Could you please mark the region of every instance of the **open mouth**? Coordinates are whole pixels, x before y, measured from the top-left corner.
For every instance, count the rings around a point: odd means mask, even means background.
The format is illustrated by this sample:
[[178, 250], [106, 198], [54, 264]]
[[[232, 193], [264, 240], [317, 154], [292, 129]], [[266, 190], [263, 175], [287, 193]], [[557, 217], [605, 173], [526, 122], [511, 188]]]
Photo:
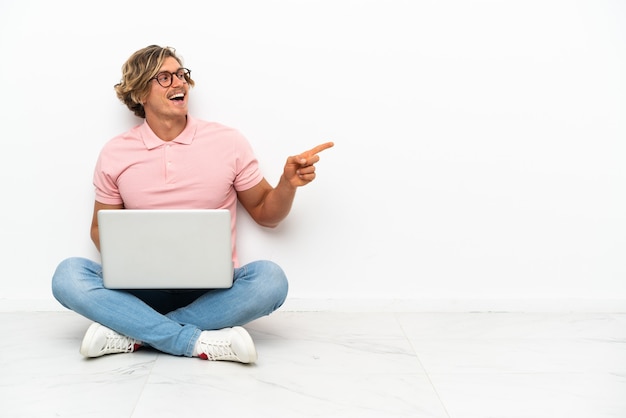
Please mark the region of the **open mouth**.
[[185, 96], [184, 93], [177, 93], [170, 97], [169, 99], [173, 101], [183, 101]]

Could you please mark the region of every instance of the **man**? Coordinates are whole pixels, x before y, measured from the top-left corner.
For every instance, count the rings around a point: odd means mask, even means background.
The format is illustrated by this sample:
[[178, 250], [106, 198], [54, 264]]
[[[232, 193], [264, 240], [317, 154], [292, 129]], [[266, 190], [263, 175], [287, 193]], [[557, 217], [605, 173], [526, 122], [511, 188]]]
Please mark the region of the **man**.
[[277, 310], [286, 299], [288, 286], [285, 274], [276, 263], [262, 260], [239, 266], [235, 246], [235, 220], [238, 201], [258, 224], [272, 228], [278, 225], [289, 213], [297, 188], [314, 181], [319, 152], [334, 145], [328, 142], [296, 156], [288, 157], [278, 184], [273, 188], [263, 177], [247, 140], [236, 130], [217, 123], [196, 119], [188, 114], [189, 90], [195, 84], [174, 49], [152, 45], [135, 52], [122, 67], [123, 77], [115, 87], [118, 98], [136, 115], [146, 119], [143, 123], [110, 140], [101, 150], [94, 173], [95, 201], [90, 236], [99, 250], [98, 211], [110, 209], [176, 209], [227, 208], [232, 216], [233, 260], [235, 267], [233, 287], [227, 289], [179, 292], [165, 290], [145, 291], [121, 291], [103, 288], [101, 265], [85, 258], [72, 257], [61, 262], [55, 271], [52, 281], [53, 294], [62, 305], [94, 321], [85, 334], [80, 350], [85, 357], [96, 357], [107, 354], [131, 352], [144, 345], [173, 355], [253, 363], [258, 359], [254, 343], [242, 325]]

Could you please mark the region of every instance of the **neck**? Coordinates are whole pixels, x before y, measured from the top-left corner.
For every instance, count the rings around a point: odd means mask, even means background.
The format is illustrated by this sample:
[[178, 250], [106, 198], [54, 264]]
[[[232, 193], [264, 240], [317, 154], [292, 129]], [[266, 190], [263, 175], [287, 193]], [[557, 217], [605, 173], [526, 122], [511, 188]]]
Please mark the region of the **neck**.
[[146, 114], [146, 121], [154, 133], [163, 141], [170, 141], [179, 136], [181, 132], [185, 129], [187, 120], [186, 116], [174, 118], [162, 118], [150, 117]]

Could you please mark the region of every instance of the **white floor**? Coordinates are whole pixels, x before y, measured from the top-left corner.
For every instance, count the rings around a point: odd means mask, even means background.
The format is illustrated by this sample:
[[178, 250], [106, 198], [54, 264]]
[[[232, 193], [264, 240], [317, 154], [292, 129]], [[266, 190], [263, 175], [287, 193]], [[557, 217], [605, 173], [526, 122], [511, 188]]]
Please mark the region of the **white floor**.
[[626, 417], [626, 314], [386, 313], [326, 313], [281, 311], [247, 326], [256, 343], [259, 359], [255, 366], [175, 357], [148, 350], [84, 360], [77, 351], [88, 321], [71, 312], [0, 312], [0, 417], [108, 417], [156, 418], [163, 417], [370, 417], [505, 418], [511, 417], [580, 418]]

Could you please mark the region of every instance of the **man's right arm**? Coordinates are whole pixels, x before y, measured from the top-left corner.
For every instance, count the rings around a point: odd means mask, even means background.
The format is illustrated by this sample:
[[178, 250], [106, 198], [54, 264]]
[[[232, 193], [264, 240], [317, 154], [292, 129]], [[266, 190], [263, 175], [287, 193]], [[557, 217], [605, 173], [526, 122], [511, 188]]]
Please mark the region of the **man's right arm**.
[[99, 210], [120, 209], [124, 209], [124, 204], [112, 205], [104, 204], [95, 200], [90, 233], [91, 234], [91, 238], [99, 252], [100, 250], [99, 231], [97, 214]]

